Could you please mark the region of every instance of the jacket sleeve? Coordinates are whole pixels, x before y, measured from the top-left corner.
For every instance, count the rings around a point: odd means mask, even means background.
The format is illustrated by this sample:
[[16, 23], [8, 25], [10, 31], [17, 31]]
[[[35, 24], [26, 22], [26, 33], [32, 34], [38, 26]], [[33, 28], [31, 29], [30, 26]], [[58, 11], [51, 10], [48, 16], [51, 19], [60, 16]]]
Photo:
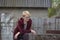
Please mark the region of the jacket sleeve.
[[22, 22], [19, 20], [18, 19], [17, 28], [21, 34], [22, 32], [23, 34], [23, 29], [21, 28], [22, 26]]
[[15, 38], [14, 37], [17, 32], [23, 33], [23, 32], [21, 28], [21, 23], [19, 19], [16, 26], [16, 28], [14, 30], [13, 35], [13, 39], [15, 40]]

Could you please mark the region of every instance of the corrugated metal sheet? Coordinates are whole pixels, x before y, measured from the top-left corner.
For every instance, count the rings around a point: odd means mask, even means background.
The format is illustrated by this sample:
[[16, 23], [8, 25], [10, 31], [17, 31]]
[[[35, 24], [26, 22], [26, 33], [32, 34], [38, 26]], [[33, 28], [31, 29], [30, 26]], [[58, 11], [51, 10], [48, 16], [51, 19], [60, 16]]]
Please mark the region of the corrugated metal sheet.
[[0, 0], [0, 7], [51, 7], [51, 0]]

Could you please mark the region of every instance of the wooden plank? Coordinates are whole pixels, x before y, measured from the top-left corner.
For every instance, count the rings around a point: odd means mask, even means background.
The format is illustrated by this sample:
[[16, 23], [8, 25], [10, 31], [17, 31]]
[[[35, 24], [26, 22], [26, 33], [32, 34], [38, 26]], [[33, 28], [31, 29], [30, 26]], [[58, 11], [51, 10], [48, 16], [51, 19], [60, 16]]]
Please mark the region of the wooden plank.
[[46, 33], [51, 34], [60, 34], [60, 30], [47, 30]]

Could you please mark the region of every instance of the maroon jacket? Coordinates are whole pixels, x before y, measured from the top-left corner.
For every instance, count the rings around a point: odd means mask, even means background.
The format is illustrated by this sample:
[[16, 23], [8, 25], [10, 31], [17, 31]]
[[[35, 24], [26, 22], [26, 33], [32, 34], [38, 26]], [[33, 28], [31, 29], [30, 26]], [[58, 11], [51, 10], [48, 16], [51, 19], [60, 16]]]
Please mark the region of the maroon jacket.
[[[21, 17], [18, 21], [18, 23], [15, 29], [14, 28], [13, 39], [15, 35], [18, 31], [19, 32], [22, 34], [29, 33], [31, 32], [31, 28], [32, 20], [30, 18], [28, 22], [27, 21], [27, 26], [25, 31], [24, 28], [24, 19], [22, 18]], [[14, 38], [14, 40], [15, 40], [15, 39]]]

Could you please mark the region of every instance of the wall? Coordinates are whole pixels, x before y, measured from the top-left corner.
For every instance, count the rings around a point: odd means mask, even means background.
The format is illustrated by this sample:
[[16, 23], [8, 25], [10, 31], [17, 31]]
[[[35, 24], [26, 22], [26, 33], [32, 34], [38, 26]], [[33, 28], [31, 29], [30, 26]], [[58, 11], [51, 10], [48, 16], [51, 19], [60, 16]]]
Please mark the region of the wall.
[[33, 8], [29, 9], [13, 9], [7, 8], [9, 9], [0, 9], [0, 13], [2, 13], [13, 14], [13, 16], [18, 17], [20, 17], [23, 11], [28, 10], [31, 14], [32, 17], [47, 17], [48, 13], [48, 10], [46, 9], [31, 9]]

